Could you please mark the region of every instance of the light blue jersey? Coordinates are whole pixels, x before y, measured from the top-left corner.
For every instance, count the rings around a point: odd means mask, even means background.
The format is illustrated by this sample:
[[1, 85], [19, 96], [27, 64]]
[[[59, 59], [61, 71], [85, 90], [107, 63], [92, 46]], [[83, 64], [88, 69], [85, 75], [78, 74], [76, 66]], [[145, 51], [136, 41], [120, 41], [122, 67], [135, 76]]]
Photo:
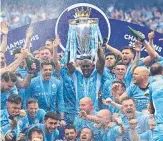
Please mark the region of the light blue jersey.
[[160, 58], [156, 61], [161, 64], [162, 67], [163, 65], [163, 57], [161, 56], [158, 57]]
[[42, 130], [44, 135], [44, 141], [54, 141], [58, 139], [59, 137], [59, 131], [56, 129], [54, 130], [52, 134], [48, 133], [46, 133], [46, 130], [44, 124], [37, 124], [36, 126]]
[[44, 119], [44, 117], [46, 113], [43, 109], [38, 109], [38, 111], [35, 117], [33, 118], [30, 117], [28, 113], [27, 114], [28, 119], [30, 126], [35, 124], [42, 123], [43, 123]]
[[150, 76], [149, 78], [149, 82], [150, 84], [156, 81], [160, 81], [159, 80], [163, 79], [163, 76], [161, 75], [156, 75], [154, 76]]
[[163, 79], [159, 79], [161, 80], [158, 80], [154, 82], [151, 84], [150, 84], [149, 88], [149, 92], [150, 102], [153, 102], [154, 107], [155, 111], [155, 119], [157, 124], [163, 124], [163, 114], [161, 106], [162, 108], [163, 106], [163, 95], [162, 97], [163, 91]]
[[153, 136], [152, 138], [153, 135], [153, 131], [151, 130], [149, 130], [145, 132], [141, 134], [140, 133], [140, 137], [141, 141], [152, 141]]
[[[144, 114], [140, 112], [136, 112], [136, 119], [138, 123], [136, 129], [138, 133], [139, 134], [143, 133], [149, 130], [148, 119], [149, 121], [149, 116]], [[129, 140], [129, 132], [130, 128], [129, 127], [128, 118], [123, 114], [121, 114], [122, 122], [124, 126], [125, 134], [123, 137], [123, 141]]]
[[154, 130], [153, 129], [152, 141], [163, 141], [163, 124], [156, 124], [156, 126]]
[[98, 104], [98, 94], [100, 86], [101, 79], [101, 75], [99, 74], [98, 73], [96, 69], [94, 69], [94, 70], [89, 78], [85, 78], [82, 73], [77, 70], [76, 69], [74, 75], [73, 73], [73, 78], [75, 86], [76, 94], [76, 106], [78, 110], [79, 105], [79, 101], [84, 97], [90, 97], [92, 100], [94, 107], [94, 109], [98, 110], [97, 102]]
[[121, 127], [115, 124], [114, 126], [108, 128], [106, 132], [103, 132], [102, 139], [102, 141], [116, 141], [116, 138], [120, 137], [120, 133], [119, 133], [121, 129]]
[[[132, 65], [134, 64], [130, 63], [127, 68], [127, 72], [125, 74], [125, 78], [123, 78], [127, 81], [125, 81], [127, 86], [130, 86], [131, 82], [132, 84], [133, 76], [132, 68], [133, 66]], [[145, 66], [144, 62], [140, 59], [138, 65], [139, 66]]]
[[46, 111], [56, 111], [56, 105], [57, 103], [59, 113], [60, 112], [64, 112], [64, 108], [63, 91], [63, 86], [61, 82], [52, 76], [50, 80], [48, 81], [46, 81], [42, 80], [41, 75], [39, 77], [33, 78], [30, 84], [29, 91], [28, 89], [29, 96], [30, 98], [30, 96], [38, 100], [38, 103], [40, 108], [45, 110]]
[[[111, 97], [109, 98], [114, 98], [112, 96], [112, 92], [111, 87], [112, 89], [112, 83], [117, 80], [116, 78], [114, 79], [105, 81], [105, 84], [104, 82], [102, 93], [102, 97], [106, 99], [106, 98]], [[127, 85], [127, 80], [125, 80], [123, 81], [126, 87], [129, 87], [129, 85]]]
[[6, 109], [7, 108], [6, 105], [7, 97], [8, 99], [9, 95], [14, 94], [18, 94], [18, 92], [16, 86], [15, 86], [8, 92], [1, 92], [1, 109]]
[[23, 117], [18, 117], [17, 120], [17, 126], [13, 129], [11, 130], [10, 125], [11, 120], [9, 118], [9, 114], [7, 110], [8, 109], [3, 109], [5, 110], [1, 110], [0, 113], [0, 118], [1, 128], [1, 132], [4, 136], [5, 135], [10, 131], [13, 131], [15, 133], [16, 137], [18, 137], [20, 132], [27, 128], [28, 128], [29, 124], [27, 116]]
[[102, 92], [103, 86], [103, 85], [106, 81], [110, 80], [111, 82], [114, 78], [115, 80], [115, 74], [113, 74], [110, 70], [110, 69], [105, 66], [103, 72], [102, 76], [101, 77], [101, 84], [100, 89]]
[[[18, 94], [21, 98], [22, 100], [22, 105], [23, 109], [26, 109], [26, 102], [28, 98], [27, 99], [26, 92], [26, 88], [21, 88], [20, 86], [16, 85], [17, 86]], [[16, 72], [20, 74], [22, 76], [18, 76], [22, 79], [24, 79], [26, 77], [27, 73], [26, 69], [23, 68], [19, 68], [19, 66], [16, 70]]]
[[131, 84], [126, 90], [126, 92], [128, 96], [129, 97], [133, 98], [135, 101], [136, 105], [136, 109], [137, 111], [141, 111], [147, 109], [148, 98], [143, 94], [148, 90], [148, 86], [147, 88], [143, 88], [143, 89], [138, 87], [137, 85], [133, 84]]
[[101, 141], [101, 137], [100, 130], [98, 128], [94, 127], [94, 123], [90, 121], [86, 120], [85, 120], [79, 117], [81, 116], [77, 115], [75, 118], [74, 124], [75, 128], [77, 131], [81, 131], [84, 127], [86, 127], [90, 128], [93, 132], [94, 136], [94, 140], [97, 141]]
[[154, 105], [155, 112], [154, 117], [155, 115], [155, 120], [157, 124], [156, 123], [156, 128], [154, 129], [154, 133], [153, 135], [156, 141], [156, 139], [163, 139], [163, 114], [162, 110], [163, 102], [163, 95], [162, 97], [163, 91], [163, 79], [159, 79], [161, 80], [158, 80], [150, 84], [149, 88], [149, 92], [150, 102], [153, 102], [153, 107]]
[[68, 69], [65, 67], [64, 66], [61, 70], [61, 75], [63, 83], [63, 93], [65, 108], [65, 114], [66, 122], [71, 123], [69, 122], [73, 122], [75, 117], [74, 115], [76, 112], [76, 94], [74, 85], [74, 81], [71, 74], [70, 74]]
[[19, 68], [19, 66], [16, 70], [16, 72], [20, 74], [22, 76], [23, 80], [27, 74], [27, 73], [26, 69], [22, 68]]

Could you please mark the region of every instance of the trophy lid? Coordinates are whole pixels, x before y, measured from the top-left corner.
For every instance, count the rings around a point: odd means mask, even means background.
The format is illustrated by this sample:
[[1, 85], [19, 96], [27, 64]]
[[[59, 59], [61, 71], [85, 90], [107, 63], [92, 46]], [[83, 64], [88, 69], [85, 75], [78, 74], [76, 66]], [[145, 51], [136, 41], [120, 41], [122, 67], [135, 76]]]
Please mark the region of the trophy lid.
[[75, 19], [71, 19], [69, 20], [69, 24], [73, 25], [82, 24], [87, 24], [85, 23], [90, 24], [97, 24], [98, 22], [98, 18], [88, 18], [90, 17], [91, 9], [92, 8], [87, 7], [87, 10], [84, 10], [83, 6], [80, 11], [77, 7], [75, 10], [75, 16], [74, 14]]

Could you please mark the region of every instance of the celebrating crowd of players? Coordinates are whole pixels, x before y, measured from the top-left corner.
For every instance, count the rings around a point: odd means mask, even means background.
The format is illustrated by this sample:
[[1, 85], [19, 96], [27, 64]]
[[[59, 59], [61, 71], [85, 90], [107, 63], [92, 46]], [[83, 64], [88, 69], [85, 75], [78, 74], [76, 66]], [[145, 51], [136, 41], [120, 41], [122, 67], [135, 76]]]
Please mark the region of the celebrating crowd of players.
[[[149, 41], [143, 40], [141, 41], [137, 40], [134, 47], [124, 47], [121, 51], [112, 47], [107, 43], [103, 46], [99, 45], [97, 52], [98, 59], [82, 58], [77, 58], [75, 62], [69, 62], [66, 64], [62, 64], [61, 54], [57, 53], [58, 46], [60, 42], [59, 35], [55, 39], [47, 39], [45, 45], [32, 53], [30, 51], [30, 42], [33, 34], [33, 30], [30, 26], [26, 33], [26, 42], [24, 48], [14, 50], [14, 56], [15, 60], [10, 64], [6, 66], [6, 59], [5, 54], [7, 43], [8, 25], [4, 21], [1, 25], [2, 40], [0, 49], [1, 85], [1, 110], [0, 114], [1, 128], [1, 140], [10, 141], [53, 141], [57, 140], [72, 141], [137, 141], [141, 140], [150, 141], [163, 141], [163, 115], [162, 111], [163, 101], [163, 70], [163, 57], [158, 55], [154, 48], [153, 44], [154, 32], [148, 34]], [[144, 58], [140, 58], [141, 48], [143, 45], [146, 49], [149, 55]]]

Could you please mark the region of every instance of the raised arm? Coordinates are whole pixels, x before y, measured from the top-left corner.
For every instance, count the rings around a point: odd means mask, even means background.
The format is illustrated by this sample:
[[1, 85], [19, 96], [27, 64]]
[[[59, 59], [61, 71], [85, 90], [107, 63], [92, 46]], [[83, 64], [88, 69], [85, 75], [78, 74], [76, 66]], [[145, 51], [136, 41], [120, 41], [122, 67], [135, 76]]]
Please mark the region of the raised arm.
[[1, 52], [5, 53], [6, 52], [7, 42], [8, 29], [8, 25], [6, 21], [5, 21], [1, 23], [1, 27], [2, 39], [0, 49]]
[[21, 88], [25, 88], [29, 86], [30, 83], [34, 73], [36, 69], [36, 65], [34, 62], [31, 66], [32, 70], [27, 72], [27, 74], [24, 79], [23, 79], [19, 77], [18, 76], [17, 83]]
[[26, 50], [22, 50], [22, 52], [18, 58], [13, 62], [11, 64], [4, 68], [1, 68], [0, 71], [1, 75], [5, 72], [7, 71], [14, 72], [16, 69], [22, 62], [27, 56], [27, 54], [28, 54]]
[[116, 101], [116, 103], [121, 103], [121, 102], [124, 98], [128, 97], [127, 93], [125, 92], [122, 94], [118, 93], [119, 87], [121, 87], [117, 84], [114, 84], [112, 87], [112, 94], [114, 97], [114, 101]]
[[145, 39], [143, 42], [142, 42], [146, 49], [150, 57], [151, 56], [153, 58], [155, 58], [157, 54], [155, 51]]
[[133, 119], [129, 121], [130, 130], [129, 131], [129, 136], [131, 141], [142, 141], [140, 139], [140, 135], [138, 133], [136, 129], [137, 125], [137, 120], [135, 119]]
[[148, 37], [150, 46], [154, 49], [154, 47], [153, 40], [155, 36], [154, 29], [152, 32], [148, 33]]
[[29, 53], [30, 51], [30, 45], [33, 34], [33, 27], [29, 27], [26, 32], [26, 41], [24, 47], [24, 48], [28, 50]]
[[97, 62], [96, 63], [96, 68], [98, 72], [98, 73], [102, 75], [103, 69], [104, 69], [105, 61], [104, 52], [102, 48], [100, 47], [99, 47], [97, 52], [98, 58]]
[[[153, 40], [155, 36], [154, 29], [152, 32], [148, 33], [149, 45], [153, 48], [151, 49], [155, 50]], [[148, 65], [152, 60], [153, 58], [150, 56], [148, 56], [144, 58], [143, 62]], [[156, 54], [155, 59], [158, 59], [159, 58], [159, 54], [155, 51]]]
[[106, 45], [106, 49], [110, 51], [116, 55], [122, 57], [122, 55], [121, 51], [117, 50], [119, 49], [114, 48], [111, 46], [107, 44]]
[[122, 105], [117, 103], [110, 98], [106, 98], [108, 99], [103, 100], [103, 104], [108, 106], [109, 105], [111, 104], [112, 105], [116, 108], [120, 110], [121, 110]]
[[53, 60], [55, 64], [55, 71], [58, 72], [60, 71], [61, 67], [61, 65], [58, 59], [57, 52], [58, 54], [58, 46], [60, 42], [60, 40], [59, 35], [57, 35], [55, 40], [53, 42]]
[[131, 70], [132, 73], [137, 66], [138, 66], [140, 58], [141, 50], [141, 46], [142, 46], [140, 41], [136, 41], [135, 43], [135, 47], [133, 48], [136, 52], [136, 56], [135, 56]]

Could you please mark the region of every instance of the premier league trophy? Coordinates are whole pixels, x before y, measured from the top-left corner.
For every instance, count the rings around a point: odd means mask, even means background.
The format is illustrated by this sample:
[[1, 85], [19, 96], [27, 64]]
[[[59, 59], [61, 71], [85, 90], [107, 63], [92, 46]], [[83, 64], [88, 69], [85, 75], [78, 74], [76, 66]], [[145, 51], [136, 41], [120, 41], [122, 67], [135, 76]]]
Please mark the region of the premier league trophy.
[[82, 59], [87, 58], [91, 58], [92, 60], [96, 57], [96, 53], [98, 48], [98, 45], [99, 39], [101, 43], [102, 42], [102, 38], [100, 30], [98, 24], [98, 18], [90, 18], [91, 10], [92, 9], [87, 7], [86, 11], [82, 6], [81, 10], [77, 9], [75, 9], [75, 13], [74, 18], [76, 19], [70, 19], [69, 21], [69, 25], [68, 38], [65, 52], [64, 57], [62, 60], [62, 63], [68, 63], [68, 59], [66, 58], [69, 58], [69, 62], [74, 62], [77, 57]]

